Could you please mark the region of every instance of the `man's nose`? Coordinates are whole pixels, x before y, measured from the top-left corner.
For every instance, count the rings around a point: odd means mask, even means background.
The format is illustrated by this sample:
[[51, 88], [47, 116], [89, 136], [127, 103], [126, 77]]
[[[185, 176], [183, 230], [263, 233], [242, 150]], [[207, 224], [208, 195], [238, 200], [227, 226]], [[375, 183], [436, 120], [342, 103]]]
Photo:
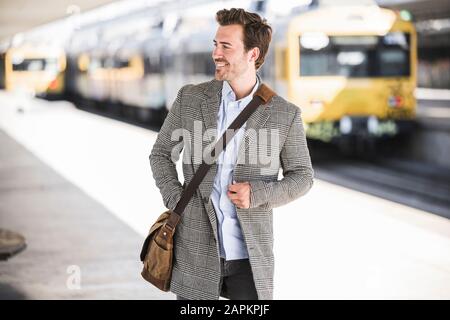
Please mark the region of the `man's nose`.
[[212, 53], [212, 57], [215, 59], [223, 58], [223, 54], [222, 50], [217, 47], [215, 48], [214, 49]]

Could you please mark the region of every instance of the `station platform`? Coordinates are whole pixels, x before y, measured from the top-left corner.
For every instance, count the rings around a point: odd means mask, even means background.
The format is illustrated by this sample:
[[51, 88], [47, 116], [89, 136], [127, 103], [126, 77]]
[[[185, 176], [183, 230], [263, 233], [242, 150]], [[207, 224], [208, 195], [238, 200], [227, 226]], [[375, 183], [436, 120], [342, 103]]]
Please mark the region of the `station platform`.
[[[27, 248], [7, 261], [0, 261], [0, 298], [51, 299], [175, 299], [173, 294], [160, 292], [140, 278], [140, 246], [151, 224], [164, 209], [161, 197], [152, 177], [148, 157], [158, 132], [141, 128], [83, 111], [64, 101], [50, 102], [38, 99], [22, 98], [0, 91], [0, 227], [18, 232], [26, 238]], [[303, 197], [284, 206], [274, 209], [275, 299], [450, 299], [450, 220], [427, 212], [327, 182], [316, 178], [312, 189]], [[182, 179], [181, 161], [177, 165], [180, 183]], [[78, 289], [75, 274], [81, 274]]]
[[440, 89], [417, 88], [415, 93], [417, 100], [417, 120], [424, 128], [429, 129], [438, 128], [442, 131], [450, 131], [450, 90]]
[[5, 299], [173, 299], [173, 294], [162, 293], [141, 279], [139, 255], [143, 237], [121, 221], [79, 188], [68, 181], [7, 135], [4, 131], [0, 130], [0, 226], [19, 232], [25, 237], [27, 245], [26, 249], [5, 261], [0, 261], [0, 300]]

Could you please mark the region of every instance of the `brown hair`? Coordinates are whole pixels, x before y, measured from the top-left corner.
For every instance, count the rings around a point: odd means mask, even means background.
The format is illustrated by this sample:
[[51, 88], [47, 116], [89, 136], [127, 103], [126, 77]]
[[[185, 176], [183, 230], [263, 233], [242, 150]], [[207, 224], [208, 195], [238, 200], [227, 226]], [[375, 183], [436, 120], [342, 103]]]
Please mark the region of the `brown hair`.
[[272, 33], [272, 28], [267, 24], [266, 19], [262, 19], [258, 14], [254, 13], [248, 12], [243, 9], [231, 8], [233, 9], [225, 9], [221, 10], [216, 13], [216, 21], [222, 26], [237, 24], [243, 26], [243, 42], [245, 51], [247, 52], [253, 48], [258, 47], [260, 51], [260, 54], [258, 58], [255, 62], [255, 67], [257, 70], [262, 66], [270, 44]]

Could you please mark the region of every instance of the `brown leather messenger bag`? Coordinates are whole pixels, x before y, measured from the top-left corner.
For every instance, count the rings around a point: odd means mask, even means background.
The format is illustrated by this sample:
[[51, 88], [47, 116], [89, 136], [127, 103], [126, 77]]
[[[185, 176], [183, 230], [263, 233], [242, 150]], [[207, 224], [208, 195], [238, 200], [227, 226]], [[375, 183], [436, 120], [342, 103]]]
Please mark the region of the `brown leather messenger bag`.
[[[145, 240], [140, 253], [140, 258], [144, 265], [141, 274], [143, 278], [161, 290], [165, 291], [169, 291], [172, 271], [173, 247], [173, 239], [176, 227], [180, 219], [183, 212], [194, 193], [206, 175], [211, 166], [203, 161], [187, 186], [183, 191], [182, 195], [174, 210], [168, 210], [161, 214], [155, 223], [151, 227], [148, 235]], [[230, 125], [215, 145], [211, 152], [214, 163], [222, 151], [225, 150], [228, 143], [247, 120], [260, 105], [268, 103], [275, 94], [268, 86], [262, 83], [255, 93], [251, 101]], [[216, 155], [216, 146], [218, 151]]]

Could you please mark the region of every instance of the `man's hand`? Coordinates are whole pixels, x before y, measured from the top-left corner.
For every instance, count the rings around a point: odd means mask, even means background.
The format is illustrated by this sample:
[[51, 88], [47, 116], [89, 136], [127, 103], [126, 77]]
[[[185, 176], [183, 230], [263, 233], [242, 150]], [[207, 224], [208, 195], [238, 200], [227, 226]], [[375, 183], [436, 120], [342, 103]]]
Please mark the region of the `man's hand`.
[[250, 197], [251, 187], [249, 182], [244, 182], [240, 183], [235, 183], [228, 186], [227, 196], [228, 196], [231, 201], [232, 202], [239, 208], [244, 209], [248, 209], [250, 206]]

